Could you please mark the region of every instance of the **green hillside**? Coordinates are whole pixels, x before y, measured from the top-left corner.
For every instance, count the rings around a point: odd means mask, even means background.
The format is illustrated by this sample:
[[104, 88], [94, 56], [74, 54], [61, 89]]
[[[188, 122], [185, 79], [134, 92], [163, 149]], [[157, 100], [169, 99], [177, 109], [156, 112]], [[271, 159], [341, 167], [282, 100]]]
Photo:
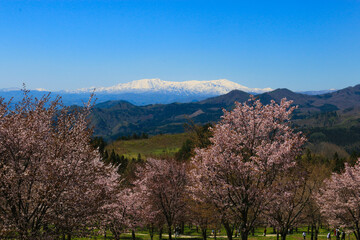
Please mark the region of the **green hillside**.
[[[111, 141], [123, 136], [131, 135], [135, 133], [146, 133], [150, 135], [171, 134], [184, 132], [184, 124], [191, 122], [201, 125], [218, 122], [223, 114], [222, 109], [230, 110], [234, 105], [234, 101], [245, 102], [251, 94], [235, 90], [223, 95], [198, 102], [163, 104], [159, 104], [143, 106], [136, 106], [128, 102], [122, 101], [110, 101], [98, 104], [94, 107], [91, 117], [92, 126], [94, 127], [94, 136], [102, 137], [107, 141]], [[279, 89], [255, 96], [267, 105], [272, 99], [279, 103], [284, 96], [289, 100], [293, 100], [293, 104], [299, 106], [293, 115], [294, 122], [298, 127], [307, 129], [317, 127], [337, 127], [341, 125], [345, 127], [354, 126], [359, 126], [360, 110], [360, 85], [321, 95], [307, 95], [293, 92], [287, 89]]]
[[[234, 101], [244, 102], [249, 98], [249, 94], [241, 91], [236, 90], [227, 94], [198, 102], [184, 103], [161, 104], [142, 106], [136, 106], [124, 101], [110, 101], [96, 105], [91, 115], [92, 125], [94, 129], [94, 136], [103, 138], [109, 142], [125, 136], [144, 133], [155, 136], [149, 140], [116, 141], [107, 148], [109, 150], [114, 149], [116, 153], [132, 158], [137, 158], [139, 152], [143, 158], [150, 156], [174, 156], [175, 152], [179, 150], [186, 138], [186, 134], [175, 134], [185, 132], [184, 126], [190, 122], [201, 126], [210, 123], [214, 124], [219, 121], [223, 113], [222, 109], [231, 109], [234, 105]], [[292, 116], [294, 128], [303, 132], [307, 136], [311, 151], [328, 157], [336, 153], [343, 157], [360, 153], [360, 84], [334, 92], [320, 95], [306, 95], [292, 92], [286, 89], [278, 89], [271, 92], [261, 94], [256, 96], [266, 105], [272, 99], [278, 102], [284, 97], [293, 100], [295, 105], [299, 106]]]
[[142, 158], [153, 157], [159, 157], [157, 158], [166, 157], [174, 157], [175, 153], [180, 149], [184, 141], [189, 137], [189, 133], [182, 133], [180, 134], [170, 134], [158, 135], [148, 138], [150, 139], [126, 140], [119, 140], [112, 143], [107, 146], [106, 149], [109, 153], [113, 150], [118, 154], [130, 158], [137, 158], [140, 153]]

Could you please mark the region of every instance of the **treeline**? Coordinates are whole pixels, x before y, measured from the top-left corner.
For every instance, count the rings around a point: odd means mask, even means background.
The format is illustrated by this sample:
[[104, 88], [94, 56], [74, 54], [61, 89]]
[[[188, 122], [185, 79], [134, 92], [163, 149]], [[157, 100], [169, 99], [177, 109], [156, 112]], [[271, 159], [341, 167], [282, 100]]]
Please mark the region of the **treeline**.
[[347, 111], [354, 111], [353, 107], [342, 111], [331, 111], [321, 112], [315, 113], [309, 112], [305, 113], [307, 114], [295, 115], [295, 119], [302, 119], [294, 122], [300, 124], [300, 125], [295, 124], [295, 127], [300, 131], [304, 132], [307, 137], [309, 142], [314, 144], [318, 144], [322, 142], [332, 143], [340, 147], [344, 150], [349, 154], [360, 152], [360, 131], [359, 120], [347, 115]]
[[96, 149], [98, 149], [103, 162], [117, 169], [117, 172], [124, 178], [132, 178], [134, 175], [137, 164], [145, 162], [140, 153], [138, 154], [137, 158], [129, 158], [123, 155], [116, 154], [113, 148], [111, 151], [106, 150], [107, 142], [101, 137], [95, 137], [91, 139], [91, 145]]
[[[177, 161], [188, 161], [195, 155], [194, 148], [205, 148], [211, 144], [210, 137], [212, 137], [212, 133], [210, 130], [213, 125], [211, 124], [199, 125], [189, 122], [184, 126], [189, 134], [189, 138], [185, 141], [179, 150], [174, 156]], [[312, 153], [310, 149], [305, 149], [301, 158], [308, 164], [322, 164], [327, 165], [332, 172], [340, 172], [343, 170], [346, 163], [354, 165], [360, 156], [360, 145], [356, 147], [353, 147], [348, 157], [341, 157], [338, 152], [336, 152], [330, 156], [326, 156], [319, 154]], [[129, 171], [136, 169], [136, 164], [141, 163], [145, 161], [139, 152], [137, 158], [129, 158], [123, 155], [117, 154], [113, 149], [109, 151], [105, 149], [107, 145], [106, 141], [100, 137], [96, 137], [91, 140], [93, 147], [98, 148], [104, 162], [117, 168], [119, 173], [134, 174]], [[322, 141], [332, 141], [339, 144], [344, 143], [350, 143], [351, 140], [355, 141], [360, 140], [360, 137], [348, 137], [355, 135], [360, 134], [360, 128], [355, 128], [355, 127], [348, 131], [344, 131], [339, 129], [325, 129], [324, 131], [329, 137], [319, 131], [320, 128], [313, 129], [314, 133], [308, 133], [309, 137], [308, 138], [309, 142], [317, 144]], [[136, 133], [120, 139], [124, 141], [132, 139], [140, 139]], [[327, 113], [328, 116], [336, 116], [334, 112]], [[141, 135], [148, 138], [148, 134], [142, 133]], [[321, 116], [326, 115], [325, 113], [320, 113], [317, 115]], [[132, 166], [127, 170], [129, 163], [135, 166]], [[134, 136], [134, 138], [130, 138], [130, 136]]]
[[120, 136], [116, 139], [119, 140], [133, 140], [144, 139], [148, 139], [149, 137], [150, 136], [146, 133], [136, 134], [138, 133], [132, 133], [134, 134], [130, 134], [125, 136]]
[[333, 143], [345, 149], [350, 155], [354, 152], [360, 152], [360, 126], [352, 126], [350, 127], [342, 127], [322, 128], [318, 127], [305, 129], [304, 130], [309, 136], [309, 141], [316, 144], [322, 142], [328, 142]]

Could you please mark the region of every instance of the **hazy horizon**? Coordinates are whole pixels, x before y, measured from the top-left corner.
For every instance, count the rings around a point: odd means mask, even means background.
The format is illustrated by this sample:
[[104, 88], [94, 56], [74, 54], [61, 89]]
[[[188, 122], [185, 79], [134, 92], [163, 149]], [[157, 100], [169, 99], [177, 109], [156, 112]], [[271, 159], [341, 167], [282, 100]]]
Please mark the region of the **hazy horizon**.
[[[0, 91], [13, 91], [22, 90], [24, 87], [28, 90], [34, 91], [55, 92], [67, 92], [71, 93], [72, 92], [83, 91], [86, 89], [89, 91], [105, 91], [101, 88], [108, 88], [115, 87], [120, 84], [124, 84], [142, 80], [148, 80], [146, 79], [136, 79], [138, 80], [134, 80], [127, 82], [123, 82], [110, 86], [99, 86], [101, 85], [93, 86], [88, 86], [81, 88], [74, 89], [70, 88], [66, 89], [57, 89], [33, 88], [29, 88], [27, 84], [23, 83], [22, 86], [18, 86], [2, 88], [0, 86]], [[337, 89], [333, 88], [325, 89], [305, 89], [295, 90], [288, 88], [284, 87], [274, 88], [265, 91], [265, 89], [270, 88], [272, 88], [270, 86], [261, 88], [262, 87], [255, 87], [253, 88], [260, 89], [264, 89], [264, 93], [265, 92], [268, 91], [272, 91], [278, 89], [285, 88], [290, 90], [294, 92], [306, 92], [329, 91], [340, 90], [349, 87], [353, 87], [359, 84], [355, 84], [355, 85], [344, 86], [344, 87]], [[174, 83], [184, 82], [197, 81], [204, 82], [222, 80], [228, 80], [234, 82], [230, 80], [228, 79], [224, 79], [202, 80], [195, 80], [173, 81], [169, 81], [161, 79], [158, 80], [169, 82], [176, 82]], [[237, 83], [245, 87], [249, 87], [241, 84], [242, 83]], [[240, 90], [244, 91], [245, 90], [239, 89]], [[246, 92], [250, 92], [252, 91], [248, 91]]]

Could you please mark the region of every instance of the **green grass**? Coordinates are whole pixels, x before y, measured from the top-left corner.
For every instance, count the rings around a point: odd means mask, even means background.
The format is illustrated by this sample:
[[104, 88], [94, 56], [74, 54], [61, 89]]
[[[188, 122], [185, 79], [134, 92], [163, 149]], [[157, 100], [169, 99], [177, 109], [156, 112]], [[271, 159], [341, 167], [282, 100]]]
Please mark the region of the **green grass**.
[[[267, 236], [263, 236], [263, 228], [257, 228], [255, 232], [254, 236], [250, 235], [248, 240], [276, 240], [276, 234], [273, 233], [272, 228], [268, 228]], [[177, 239], [185, 239], [198, 240], [202, 239], [200, 231], [200, 228], [198, 233], [195, 228], [189, 229], [187, 226], [185, 229], [185, 233], [176, 238]], [[307, 232], [307, 228], [305, 227], [303, 228], [298, 228], [298, 231], [293, 234], [287, 235], [287, 240], [303, 240], [302, 233], [303, 231]], [[135, 233], [137, 240], [150, 240], [150, 236], [146, 230], [140, 230]], [[329, 230], [325, 228], [321, 228], [319, 233], [318, 240], [327, 240], [326, 236]], [[227, 239], [226, 233], [223, 228], [217, 235], [217, 239]], [[132, 240], [130, 231], [125, 233], [121, 234], [121, 239], [127, 239]], [[105, 239], [101, 236], [90, 238], [74, 238], [78, 240], [93, 239]], [[350, 239], [348, 235], [346, 236], [346, 240], [355, 240], [354, 234], [350, 234]], [[214, 236], [211, 235], [211, 228], [208, 231], [208, 239], [214, 239]], [[165, 231], [162, 236], [162, 239], [168, 239], [168, 235]], [[111, 234], [109, 231], [107, 234], [107, 239], [113, 239]], [[311, 238], [310, 233], [306, 235], [306, 240], [310, 240]], [[154, 236], [154, 240], [158, 240], [159, 238], [157, 232]], [[234, 237], [234, 234], [232, 239], [241, 240], [240, 236]], [[337, 240], [333, 235], [333, 230], [331, 230], [332, 236], [332, 240]], [[175, 238], [173, 234], [173, 239], [175, 240]]]
[[186, 132], [181, 134], [169, 134], [159, 135], [153, 136], [148, 139], [130, 140], [119, 140], [112, 143], [105, 148], [110, 152], [114, 149], [115, 153], [131, 158], [137, 158], [138, 154], [141, 154], [142, 158], [151, 157], [173, 157], [175, 154], [181, 147], [183, 143], [189, 136]]

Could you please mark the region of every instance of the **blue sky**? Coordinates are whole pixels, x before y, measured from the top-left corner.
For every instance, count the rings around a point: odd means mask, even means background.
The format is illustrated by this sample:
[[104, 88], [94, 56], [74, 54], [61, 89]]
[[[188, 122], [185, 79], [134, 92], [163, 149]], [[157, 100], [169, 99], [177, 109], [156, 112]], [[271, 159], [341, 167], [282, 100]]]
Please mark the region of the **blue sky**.
[[92, 0], [60, 0], [56, 1], [42, 0], [22, 1], [12, 0], [0, 1], [0, 88], [19, 87], [25, 82], [28, 88], [44, 88], [52, 90], [71, 89], [94, 86], [111, 86], [119, 83], [146, 78], [158, 78], [169, 81], [210, 80], [225, 78], [249, 87], [288, 88], [292, 90], [318, 90], [334, 88], [339, 89], [360, 83], [360, 0], [286, 0], [282, 1], [264, 0], [235, 1], [166, 0], [120, 0], [116, 1], [104, 0], [100, 1]]

